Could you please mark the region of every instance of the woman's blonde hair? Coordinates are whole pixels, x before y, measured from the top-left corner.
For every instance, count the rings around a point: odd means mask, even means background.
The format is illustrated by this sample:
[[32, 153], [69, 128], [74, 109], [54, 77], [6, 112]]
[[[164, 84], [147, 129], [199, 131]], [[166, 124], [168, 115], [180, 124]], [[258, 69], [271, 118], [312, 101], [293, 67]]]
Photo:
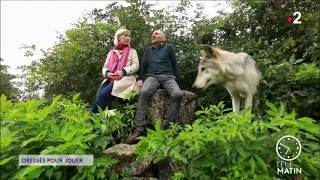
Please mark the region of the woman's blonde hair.
[[126, 33], [131, 34], [131, 33], [128, 29], [124, 28], [121, 28], [117, 30], [115, 34], [114, 41], [114, 45], [117, 46], [119, 42], [119, 37], [124, 34]]

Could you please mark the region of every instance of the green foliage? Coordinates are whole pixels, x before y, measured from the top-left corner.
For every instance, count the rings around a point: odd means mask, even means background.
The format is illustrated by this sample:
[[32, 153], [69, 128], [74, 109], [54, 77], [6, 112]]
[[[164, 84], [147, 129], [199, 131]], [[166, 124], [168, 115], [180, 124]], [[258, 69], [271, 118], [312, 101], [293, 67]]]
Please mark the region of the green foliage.
[[[29, 99], [39, 99], [41, 95], [40, 96], [39, 90], [43, 89], [45, 85], [45, 82], [43, 77], [41, 73], [39, 73], [41, 65], [42, 64], [36, 61], [32, 61], [30, 65], [22, 65], [17, 67], [22, 71], [22, 74], [18, 76], [20, 78], [26, 81], [23, 83], [24, 89], [22, 90], [21, 97], [21, 101], [23, 101]], [[35, 45], [27, 46], [29, 45], [23, 45], [22, 49], [25, 49], [25, 53], [24, 56], [27, 57], [31, 57], [35, 54], [37, 49]]]
[[[22, 76], [26, 81], [26, 91], [22, 95], [24, 101], [17, 103], [12, 102], [17, 95], [17, 91], [9, 81], [15, 77], [7, 73], [7, 66], [1, 65], [1, 94], [6, 94], [1, 96], [1, 179], [119, 179], [119, 176], [130, 178], [128, 170], [124, 168], [121, 175], [110, 172], [110, 167], [117, 161], [102, 154], [102, 150], [107, 146], [124, 140], [133, 126], [136, 101], [136, 94], [129, 94], [125, 101], [115, 101], [115, 106], [118, 110], [103, 111], [92, 117], [93, 124], [86, 121], [89, 116], [85, 103], [92, 103], [101, 82], [101, 70], [107, 54], [113, 46], [114, 34], [118, 28], [125, 27], [132, 31], [131, 46], [136, 49], [141, 60], [145, 49], [150, 45], [152, 30], [161, 29], [166, 33], [167, 40], [175, 46], [180, 64], [182, 76], [180, 83], [182, 89], [191, 91], [191, 86], [196, 76], [199, 57], [199, 47], [205, 44], [236, 52], [242, 51], [251, 55], [256, 61], [263, 74], [263, 79], [253, 103], [256, 116], [245, 110], [239, 114], [229, 113], [231, 104], [230, 97], [224, 88], [215, 87], [203, 92], [197, 92], [199, 105], [207, 108], [197, 111], [198, 119], [191, 125], [179, 126], [174, 124], [171, 130], [160, 130], [161, 125], [158, 120], [153, 131], [149, 129], [147, 137], [142, 137], [136, 149], [140, 159], [145, 156], [152, 156], [156, 163], [167, 156], [173, 159], [171, 164], [175, 171], [172, 179], [269, 179], [280, 176], [276, 174], [276, 160], [275, 143], [281, 136], [289, 134], [298, 138], [303, 146], [301, 155], [294, 162], [297, 167], [302, 167], [304, 178], [315, 179], [320, 173], [319, 126], [313, 119], [320, 120], [319, 108], [320, 102], [320, 75], [319, 14], [320, 4], [315, 1], [272, 1], [250, 0], [229, 0], [234, 12], [230, 13], [219, 12], [217, 17], [208, 17], [203, 12], [203, 4], [198, 4], [194, 15], [187, 14], [192, 6], [189, 1], [183, 0], [176, 6], [155, 9], [155, 5], [138, 0], [127, 0], [128, 5], [110, 4], [104, 9], [96, 9], [79, 21], [63, 34], [59, 35], [57, 43], [50, 49], [42, 52], [44, 57], [28, 66], [19, 67], [25, 72]], [[40, 166], [18, 167], [18, 154], [94, 154], [94, 167], [62, 167]], [[294, 11], [302, 12], [301, 25], [290, 24], [285, 22], [287, 16], [291, 16]], [[33, 56], [36, 49], [35, 45], [25, 46], [25, 57]], [[44, 98], [51, 101], [34, 99], [39, 97], [38, 90], [44, 89]], [[81, 97], [73, 94], [81, 91]], [[281, 176], [287, 180], [291, 177]], [[73, 100], [62, 99], [62, 96]], [[292, 113], [287, 113], [285, 108]]]
[[[111, 173], [110, 168], [113, 164], [118, 162], [102, 153], [106, 146], [113, 143], [112, 133], [127, 126], [122, 120], [124, 115], [117, 110], [102, 111], [98, 114], [94, 114], [92, 118], [93, 123], [88, 122], [89, 113], [86, 109], [86, 106], [80, 100], [80, 94], [76, 94], [69, 100], [64, 98], [60, 95], [56, 97], [51, 101], [33, 99], [22, 102], [14, 103], [7, 99], [5, 95], [1, 95], [1, 158], [0, 162], [1, 166], [1, 179], [70, 179], [74, 180], [83, 179], [105, 179]], [[57, 166], [36, 166], [18, 167], [18, 155], [21, 154], [59, 154], [63, 155], [67, 154], [86, 155], [90, 154], [94, 155], [94, 166], [73, 167]]]
[[[179, 5], [155, 9], [155, 5], [138, 0], [128, 0], [128, 5], [110, 4], [104, 9], [95, 9], [63, 34], [59, 36], [58, 42], [50, 49], [43, 52], [44, 58], [34, 62], [29, 66], [22, 67], [26, 74], [22, 77], [27, 79], [27, 98], [35, 98], [37, 90], [44, 88], [45, 98], [53, 99], [60, 94], [71, 99], [75, 93], [82, 92], [81, 101], [92, 104], [101, 80], [101, 70], [108, 51], [113, 47], [114, 34], [117, 29], [124, 26], [132, 32], [131, 46], [136, 49], [141, 60], [145, 49], [150, 45], [152, 30], [161, 29], [166, 33], [166, 39], [176, 47], [182, 77], [180, 84], [182, 89], [191, 91], [191, 86], [196, 76], [199, 57], [199, 47], [204, 44], [222, 48], [234, 52], [246, 52], [254, 58], [263, 74], [259, 90], [253, 101], [255, 116], [245, 111], [239, 114], [227, 113], [231, 104], [230, 97], [224, 88], [215, 87], [203, 92], [198, 91], [198, 104], [206, 108], [198, 112], [199, 119], [190, 126], [174, 126], [172, 130], [162, 131], [158, 121], [155, 130], [149, 130], [148, 136], [139, 143], [137, 149], [140, 156], [152, 156], [158, 161], [168, 156], [174, 159], [175, 179], [191, 178], [210, 179], [265, 179], [276, 176], [275, 168], [276, 154], [274, 150], [275, 141], [283, 135], [289, 134], [297, 136], [305, 146], [297, 162], [297, 166], [302, 167], [304, 175], [312, 178], [319, 174], [319, 145], [319, 127], [312, 119], [320, 120], [319, 108], [320, 102], [320, 77], [319, 14], [320, 4], [315, 1], [285, 1], [229, 0], [233, 13], [219, 12], [217, 17], [208, 17], [203, 12], [203, 4], [198, 4], [194, 15], [187, 14], [192, 6], [188, 0], [180, 1]], [[4, 179], [11, 173], [30, 171], [31, 175], [65, 177], [66, 171], [62, 168], [39, 168], [22, 170], [16, 169], [16, 155], [22, 152], [38, 153], [49, 151], [65, 153], [75, 151], [98, 154], [106, 145], [112, 141], [111, 134], [116, 132], [116, 141], [122, 141], [133, 126], [133, 120], [136, 98], [133, 96], [124, 101], [117, 101], [115, 105], [119, 111], [105, 111], [93, 117], [94, 125], [83, 122], [88, 114], [82, 110], [83, 106], [64, 100], [59, 103], [38, 106], [45, 101], [31, 100], [15, 104], [3, 100], [2, 106], [7, 108], [0, 118], [4, 117], [1, 138], [4, 149], [9, 154], [2, 154], [1, 163], [5, 168], [1, 174]], [[87, 179], [101, 177], [96, 169], [106, 170], [109, 166], [103, 166], [92, 168], [72, 169], [79, 173], [74, 179], [87, 175]], [[286, 17], [291, 15], [296, 11], [302, 12], [301, 25], [285, 23]], [[88, 132], [82, 132], [61, 137], [51, 132], [75, 132], [76, 128], [93, 129]], [[26, 46], [26, 56], [32, 56], [35, 46]], [[78, 147], [65, 139], [84, 144]], [[117, 179], [118, 175], [112, 174], [110, 179]], [[89, 138], [87, 142], [92, 144], [85, 146], [85, 138]], [[91, 153], [91, 145], [98, 150]], [[291, 112], [287, 114], [284, 107]], [[220, 101], [227, 102], [224, 106]], [[238, 121], [231, 123], [233, 118]], [[108, 159], [104, 161], [113, 162]]]
[[[306, 116], [319, 120], [320, 115], [317, 108], [320, 104], [320, 92], [319, 79], [320, 75], [319, 66], [320, 51], [319, 40], [319, 15], [317, 12], [320, 7], [318, 3], [311, 1], [263, 1], [241, 0], [229, 0], [233, 8], [233, 12], [229, 14], [222, 14], [214, 19], [215, 21], [204, 19], [202, 23], [210, 23], [214, 28], [210, 28], [210, 32], [205, 42], [228, 50], [238, 52], [243, 51], [250, 54], [257, 63], [263, 74], [263, 79], [259, 88], [254, 105], [257, 109], [263, 110], [267, 108], [264, 102], [267, 100], [274, 102], [283, 102], [288, 109], [296, 109], [298, 116]], [[299, 11], [302, 15], [301, 21], [300, 25], [291, 24], [286, 22], [286, 16], [292, 16], [294, 11]], [[218, 98], [220, 93], [215, 91], [213, 95]], [[206, 96], [204, 99], [211, 99]], [[220, 98], [215, 103], [219, 102]]]
[[115, 106], [115, 107], [121, 114], [121, 123], [122, 121], [125, 125], [117, 130], [115, 134], [114, 134], [116, 139], [115, 143], [124, 142], [128, 135], [130, 133], [134, 126], [134, 118], [137, 102], [137, 95], [139, 95], [135, 92], [129, 92], [129, 93], [125, 95], [125, 100], [117, 99], [117, 100], [113, 102]]
[[[274, 102], [282, 101], [288, 109], [296, 109], [297, 115], [310, 117], [318, 120], [320, 116], [317, 108], [320, 104], [319, 83], [320, 76], [319, 63], [320, 54], [319, 35], [319, 16], [316, 12], [320, 7], [316, 1], [284, 1], [228, 0], [233, 10], [230, 14], [219, 10], [217, 17], [209, 17], [203, 13], [204, 4], [198, 3], [193, 15], [188, 13], [193, 6], [189, 1], [184, 0], [175, 6], [169, 5], [163, 8], [155, 8], [156, 4], [138, 0], [128, 0], [126, 5], [120, 5], [116, 2], [109, 5], [104, 9], [96, 9], [75, 24], [64, 34], [60, 34], [58, 41], [51, 49], [43, 52], [44, 57], [27, 68], [25, 77], [29, 77], [29, 88], [31, 92], [44, 87], [45, 98], [52, 98], [59, 94], [70, 97], [77, 92], [81, 92], [83, 101], [91, 104], [94, 99], [97, 89], [101, 82], [101, 70], [108, 51], [113, 47], [113, 37], [116, 30], [120, 27], [127, 27], [132, 33], [131, 46], [137, 50], [140, 61], [145, 50], [151, 43], [151, 32], [156, 29], [162, 29], [166, 34], [167, 40], [175, 46], [180, 64], [182, 76], [180, 83], [182, 89], [191, 91], [191, 86], [196, 76], [199, 57], [199, 47], [204, 44], [211, 45], [235, 52], [243, 51], [251, 55], [258, 65], [263, 74], [263, 78], [254, 101], [254, 111], [261, 112], [266, 109], [265, 102], [267, 100]], [[197, 91], [199, 104], [205, 107], [225, 100], [227, 106], [231, 107], [230, 97], [225, 89], [214, 87], [205, 92]], [[286, 18], [296, 11], [302, 12], [301, 25], [286, 23]], [[32, 55], [35, 46], [27, 47], [26, 56]]]
[[19, 89], [17, 89], [11, 81], [12, 80], [15, 78], [16, 78], [16, 76], [12, 74], [9, 74], [8, 71], [9, 66], [5, 65], [2, 64], [3, 60], [4, 59], [0, 58], [0, 84], [1, 82], [0, 94], [4, 94], [9, 98], [12, 100], [18, 100], [17, 94], [18, 96], [19, 92], [20, 94]]
[[[296, 118], [295, 110], [290, 113], [285, 112], [284, 103], [277, 107], [268, 101], [266, 104], [269, 108], [266, 112], [267, 114], [261, 119], [252, 114], [247, 109], [239, 113], [226, 113], [225, 105], [221, 101], [218, 105], [214, 105], [197, 112], [198, 119], [191, 125], [179, 126], [175, 125], [169, 130], [160, 130], [160, 121], [157, 122], [155, 131], [148, 129], [148, 135], [145, 137], [141, 137], [141, 141], [137, 144], [136, 151], [140, 161], [143, 156], [150, 156], [157, 162], [167, 157], [172, 158], [172, 165], [175, 173], [172, 179], [271, 179], [275, 177], [289, 179], [291, 177], [278, 175], [276, 171], [278, 158], [275, 150], [275, 146], [278, 139], [285, 135], [293, 135], [299, 139], [303, 147], [301, 154], [293, 163], [296, 166], [302, 168], [302, 175], [311, 179], [317, 178], [320, 171], [320, 159], [319, 155], [320, 151], [319, 145], [320, 131], [319, 125], [315, 124], [315, 120], [306, 117]], [[235, 118], [235, 122], [231, 121]]]

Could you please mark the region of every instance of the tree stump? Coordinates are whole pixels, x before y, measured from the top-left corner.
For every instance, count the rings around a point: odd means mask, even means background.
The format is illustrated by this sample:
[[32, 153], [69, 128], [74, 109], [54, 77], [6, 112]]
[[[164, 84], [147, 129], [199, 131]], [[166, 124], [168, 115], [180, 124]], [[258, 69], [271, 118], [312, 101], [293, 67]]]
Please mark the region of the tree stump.
[[[171, 101], [169, 95], [162, 89], [158, 89], [152, 96], [149, 103], [148, 112], [148, 121], [154, 124], [157, 120], [162, 120], [160, 121], [166, 120], [167, 115], [169, 107]], [[177, 119], [177, 123], [186, 124], [190, 124], [194, 121], [195, 117], [196, 105], [196, 96], [194, 93], [187, 91], [183, 90], [183, 96], [180, 110], [179, 111]]]

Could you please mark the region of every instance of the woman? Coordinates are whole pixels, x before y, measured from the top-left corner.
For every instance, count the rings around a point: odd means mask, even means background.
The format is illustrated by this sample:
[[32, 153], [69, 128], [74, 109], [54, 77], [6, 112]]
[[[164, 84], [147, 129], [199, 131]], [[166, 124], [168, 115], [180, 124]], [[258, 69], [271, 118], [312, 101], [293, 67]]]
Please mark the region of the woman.
[[130, 47], [130, 31], [126, 29], [118, 29], [115, 35], [114, 42], [115, 48], [109, 52], [103, 67], [102, 72], [103, 77], [105, 78], [100, 86], [96, 97], [96, 101], [92, 108], [91, 113], [98, 113], [98, 105], [103, 111], [107, 107], [109, 110], [112, 109], [112, 101], [113, 97], [116, 97], [124, 99], [124, 96], [136, 88], [136, 74], [139, 68], [139, 62], [137, 52], [136, 50]]

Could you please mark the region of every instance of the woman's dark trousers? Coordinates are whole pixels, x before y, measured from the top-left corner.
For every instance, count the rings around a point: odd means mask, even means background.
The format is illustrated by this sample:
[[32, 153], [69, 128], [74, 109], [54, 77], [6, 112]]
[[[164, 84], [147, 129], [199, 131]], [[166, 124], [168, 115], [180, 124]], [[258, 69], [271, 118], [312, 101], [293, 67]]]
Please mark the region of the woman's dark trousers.
[[104, 82], [106, 83], [102, 84], [100, 88], [98, 94], [97, 92], [96, 100], [92, 107], [91, 113], [98, 113], [98, 105], [104, 111], [107, 106], [109, 110], [112, 109], [112, 100], [113, 96], [111, 94], [113, 87], [114, 82], [108, 83], [110, 82]]

